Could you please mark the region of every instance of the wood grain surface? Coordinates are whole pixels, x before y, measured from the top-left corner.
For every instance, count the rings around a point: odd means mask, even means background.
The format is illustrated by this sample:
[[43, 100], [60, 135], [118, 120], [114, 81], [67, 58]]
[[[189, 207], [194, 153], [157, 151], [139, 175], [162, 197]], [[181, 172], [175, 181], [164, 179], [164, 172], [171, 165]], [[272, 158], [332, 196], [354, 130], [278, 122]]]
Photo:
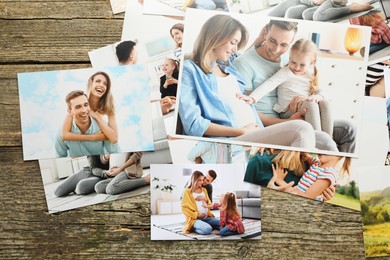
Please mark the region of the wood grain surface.
[[37, 161], [23, 161], [18, 92], [17, 87], [17, 73], [22, 72], [69, 69], [90, 67], [87, 52], [120, 40], [124, 14], [112, 15], [109, 0], [62, 1], [28, 0], [14, 1], [0, 0], [0, 111], [0, 163], [1, 167], [0, 186], [0, 259], [80, 259], [99, 259], [103, 258], [124, 259], [167, 259], [180, 258], [203, 259], [276, 259], [280, 258], [299, 259], [364, 259], [364, 252], [361, 217], [359, 212], [327, 204], [324, 204], [271, 190], [262, 189], [262, 239], [254, 241], [150, 241], [150, 195], [144, 195], [55, 214], [48, 214], [41, 177]]

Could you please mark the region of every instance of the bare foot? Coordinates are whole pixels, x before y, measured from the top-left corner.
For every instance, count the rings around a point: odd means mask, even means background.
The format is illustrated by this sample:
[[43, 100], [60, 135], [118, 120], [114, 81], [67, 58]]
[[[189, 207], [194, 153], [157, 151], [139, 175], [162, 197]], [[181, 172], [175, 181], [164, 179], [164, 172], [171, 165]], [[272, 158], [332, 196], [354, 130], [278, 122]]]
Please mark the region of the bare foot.
[[220, 231], [216, 231], [215, 235], [216, 233], [216, 235], [220, 235]]
[[371, 10], [373, 7], [374, 9], [374, 7], [368, 4], [364, 3], [353, 2], [348, 6], [352, 14], [353, 13], [365, 11]]

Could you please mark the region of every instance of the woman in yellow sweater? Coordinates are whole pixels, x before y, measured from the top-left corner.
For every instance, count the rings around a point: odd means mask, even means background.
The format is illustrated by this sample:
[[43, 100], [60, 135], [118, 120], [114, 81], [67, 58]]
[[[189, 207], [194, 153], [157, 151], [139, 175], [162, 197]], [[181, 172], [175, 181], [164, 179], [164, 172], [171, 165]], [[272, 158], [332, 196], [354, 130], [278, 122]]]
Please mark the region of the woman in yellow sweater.
[[202, 187], [204, 176], [202, 172], [198, 171], [194, 171], [191, 177], [191, 180], [189, 184], [185, 189], [182, 200], [181, 208], [186, 218], [185, 224], [183, 228], [183, 234], [189, 233], [193, 231], [198, 234], [203, 235], [208, 235], [215, 229], [219, 230], [220, 226], [220, 221], [214, 217], [209, 208], [203, 206], [202, 202], [206, 200], [206, 204], [212, 204], [208, 196], [206, 189]]

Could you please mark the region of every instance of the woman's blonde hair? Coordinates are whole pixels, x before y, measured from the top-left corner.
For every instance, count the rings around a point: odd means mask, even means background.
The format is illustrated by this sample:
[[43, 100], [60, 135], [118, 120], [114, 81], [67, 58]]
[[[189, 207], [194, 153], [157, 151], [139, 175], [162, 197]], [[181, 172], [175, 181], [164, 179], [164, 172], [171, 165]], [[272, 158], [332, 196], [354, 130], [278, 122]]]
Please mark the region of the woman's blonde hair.
[[113, 96], [111, 92], [111, 81], [109, 75], [104, 72], [100, 71], [95, 73], [89, 78], [87, 85], [87, 95], [90, 99], [90, 95], [93, 82], [95, 76], [99, 75], [103, 75], [106, 79], [107, 83], [107, 87], [106, 91], [103, 96], [99, 100], [97, 108], [95, 112], [100, 112], [98, 113], [110, 115], [115, 113], [114, 104], [114, 100]]
[[222, 204], [221, 207], [222, 210], [226, 210], [227, 214], [228, 217], [233, 218], [240, 217], [240, 214], [237, 207], [236, 202], [236, 198], [235, 194], [231, 192], [226, 192], [228, 193], [225, 193], [222, 199], [221, 204]]
[[318, 76], [317, 69], [315, 65], [316, 63], [316, 59], [318, 50], [316, 46], [311, 40], [303, 39], [298, 39], [291, 47], [290, 52], [295, 51], [296, 51], [300, 54], [308, 54], [312, 56], [312, 60], [314, 65], [314, 69], [311, 81], [310, 82], [309, 95], [313, 95], [318, 93]]
[[289, 170], [294, 172], [294, 175], [298, 176], [302, 176], [305, 172], [305, 165], [301, 157], [301, 153], [296, 151], [291, 151], [283, 150], [271, 161], [274, 163], [278, 165], [282, 168], [285, 168]]
[[207, 20], [202, 27], [200, 32], [195, 42], [192, 56], [192, 60], [206, 73], [211, 73], [212, 65], [213, 51], [217, 48], [227, 43], [236, 32], [239, 31], [241, 32], [241, 39], [238, 44], [238, 51], [246, 45], [248, 38], [248, 33], [245, 27], [237, 20], [233, 18], [228, 15], [215, 15]]
[[191, 181], [189, 183], [187, 187], [191, 189], [192, 190], [195, 185], [196, 181], [201, 177], [205, 175], [202, 172], [198, 171], [194, 171], [191, 177]]

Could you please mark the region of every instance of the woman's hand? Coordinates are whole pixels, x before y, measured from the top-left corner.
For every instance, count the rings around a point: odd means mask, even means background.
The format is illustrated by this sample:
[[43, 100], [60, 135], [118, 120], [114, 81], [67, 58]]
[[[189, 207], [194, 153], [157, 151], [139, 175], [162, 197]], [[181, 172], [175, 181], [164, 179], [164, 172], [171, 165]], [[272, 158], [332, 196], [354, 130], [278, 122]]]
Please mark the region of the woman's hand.
[[207, 200], [205, 196], [199, 196], [194, 200], [199, 201], [207, 202]]
[[260, 128], [259, 127], [258, 125], [254, 123], [249, 123], [251, 124], [246, 125], [242, 128], [243, 132], [243, 134], [251, 132]]
[[202, 205], [203, 207], [207, 207], [208, 206], [206, 202], [204, 201], [202, 201]]
[[272, 165], [273, 175], [275, 178], [275, 182], [278, 184], [284, 183], [283, 182], [288, 173], [288, 171], [283, 168], [278, 165], [280, 164], [276, 164], [276, 168], [273, 163]]
[[252, 97], [248, 96], [245, 95], [240, 93], [236, 93], [236, 97], [240, 100], [242, 100], [246, 102], [244, 103], [251, 104], [256, 103], [256, 102]]
[[96, 120], [102, 117], [97, 113], [91, 109], [89, 112], [89, 114], [92, 118]]
[[207, 215], [204, 213], [198, 213], [198, 214], [197, 218], [200, 219], [202, 219], [206, 217]]
[[331, 200], [334, 197], [335, 193], [335, 188], [334, 186], [330, 186], [325, 190], [323, 191], [322, 196], [324, 198], [324, 202], [325, 201]]
[[118, 175], [121, 171], [120, 168], [119, 168], [115, 166], [113, 167], [112, 167], [107, 171], [106, 175], [110, 177], [114, 177]]
[[325, 2], [327, 0], [313, 0], [313, 4], [317, 6], [318, 6]]
[[92, 139], [92, 141], [103, 141], [107, 140], [107, 138], [102, 131], [100, 131], [94, 134], [90, 135]]
[[297, 112], [302, 105], [304, 101], [308, 100], [307, 99], [306, 97], [299, 96], [295, 96], [291, 101], [289, 105], [288, 104], [288, 108], [293, 114]]

